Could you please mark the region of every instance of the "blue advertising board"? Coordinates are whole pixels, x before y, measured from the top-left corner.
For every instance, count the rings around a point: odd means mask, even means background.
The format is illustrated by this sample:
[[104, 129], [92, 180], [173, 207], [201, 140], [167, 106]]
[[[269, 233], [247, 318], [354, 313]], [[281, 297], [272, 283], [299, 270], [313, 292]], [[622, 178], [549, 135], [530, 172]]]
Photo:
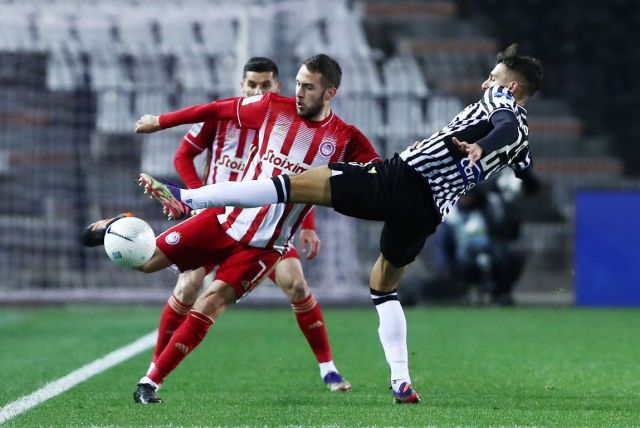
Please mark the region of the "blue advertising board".
[[640, 191], [582, 191], [577, 194], [576, 205], [575, 270], [575, 282], [576, 304], [583, 306], [621, 306], [625, 307], [640, 306]]

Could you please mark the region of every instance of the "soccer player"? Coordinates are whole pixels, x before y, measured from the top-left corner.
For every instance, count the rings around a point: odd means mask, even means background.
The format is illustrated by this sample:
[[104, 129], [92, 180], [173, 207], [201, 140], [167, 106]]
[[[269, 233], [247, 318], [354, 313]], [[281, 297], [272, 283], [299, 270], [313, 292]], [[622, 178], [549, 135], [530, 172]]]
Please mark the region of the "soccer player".
[[[465, 108], [443, 128], [429, 137], [408, 147], [401, 153], [381, 163], [372, 163], [362, 166], [344, 163], [334, 163], [308, 170], [298, 175], [284, 175], [254, 182], [224, 183], [193, 190], [186, 190], [154, 183], [153, 190], [163, 204], [170, 205], [181, 201], [193, 207], [235, 206], [248, 207], [277, 203], [298, 203], [328, 206], [343, 214], [363, 219], [384, 221], [380, 242], [381, 254], [372, 269], [370, 277], [371, 296], [379, 315], [379, 335], [391, 372], [392, 390], [397, 403], [419, 403], [419, 396], [410, 383], [405, 316], [396, 294], [402, 274], [421, 250], [427, 237], [432, 233], [460, 196], [508, 165], [521, 177], [527, 175], [532, 164], [528, 144], [528, 130], [525, 103], [538, 90], [542, 80], [543, 70], [539, 59], [518, 55], [515, 43], [498, 54], [496, 64], [482, 85], [484, 93], [481, 99]], [[144, 124], [139, 131], [154, 131], [155, 127]]]
[[[190, 188], [197, 188], [203, 185], [224, 181], [236, 181], [240, 179], [252, 144], [257, 135], [256, 129], [238, 128], [232, 120], [211, 120], [193, 126], [184, 137], [174, 157], [174, 165], [183, 182]], [[269, 276], [287, 295], [299, 326], [319, 363], [321, 377], [331, 391], [348, 391], [352, 386], [339, 373], [333, 362], [331, 349], [321, 308], [313, 296], [305, 280], [299, 256], [295, 246], [291, 245]], [[195, 302], [206, 274], [215, 267], [210, 265], [181, 273], [174, 290], [163, 310], [160, 320], [158, 338], [149, 372], [155, 367], [155, 362], [166, 346], [173, 333], [182, 323]], [[242, 94], [247, 97], [279, 91], [280, 87], [277, 65], [270, 58], [254, 57], [245, 64], [241, 84]], [[307, 258], [312, 259], [317, 255], [321, 243], [315, 231], [314, 209], [304, 217], [299, 238], [307, 251]], [[207, 160], [203, 177], [199, 178], [193, 159], [206, 152]], [[178, 220], [186, 216], [187, 211], [180, 213], [167, 213]]]
[[[138, 270], [145, 272], [154, 272], [174, 264], [182, 271], [212, 264], [219, 265], [214, 282], [198, 298], [183, 323], [176, 330], [156, 360], [153, 369], [141, 379], [134, 395], [137, 402], [158, 403], [156, 388], [202, 340], [217, 317], [232, 303], [252, 290], [271, 272], [288, 247], [288, 242], [312, 206], [292, 203], [268, 205], [250, 209], [231, 208], [223, 209], [208, 209], [167, 230], [156, 238], [157, 249], [151, 259]], [[331, 102], [340, 84], [342, 71], [338, 63], [327, 55], [321, 54], [306, 59], [296, 75], [296, 98], [282, 97], [275, 93], [226, 99], [157, 116], [145, 115], [139, 120], [138, 127], [142, 130], [149, 121], [158, 129], [189, 123], [208, 121], [231, 121], [240, 129], [256, 130], [257, 138], [251, 146], [241, 181], [265, 178], [284, 173], [297, 174], [313, 167], [339, 161], [366, 162], [381, 160], [367, 139], [356, 127], [344, 123], [331, 109]], [[165, 206], [166, 212], [176, 218], [187, 212], [183, 203], [174, 200]], [[154, 189], [155, 180], [143, 174], [140, 178], [155, 198], [163, 199]], [[301, 310], [308, 311], [316, 302], [306, 300]]]

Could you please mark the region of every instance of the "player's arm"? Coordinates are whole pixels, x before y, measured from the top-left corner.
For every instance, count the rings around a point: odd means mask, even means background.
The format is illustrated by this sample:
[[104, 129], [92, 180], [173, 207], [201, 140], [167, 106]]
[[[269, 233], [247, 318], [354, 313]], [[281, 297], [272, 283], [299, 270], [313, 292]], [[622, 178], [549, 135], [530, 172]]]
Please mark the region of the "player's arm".
[[522, 186], [525, 193], [530, 195], [536, 193], [540, 187], [540, 181], [533, 171], [533, 163], [528, 148], [526, 148], [517, 154], [513, 162], [510, 166], [514, 171], [516, 177], [522, 181]]
[[150, 133], [180, 125], [208, 121], [227, 120], [234, 119], [237, 109], [238, 102], [241, 98], [229, 98], [227, 99], [219, 100], [204, 104], [194, 105], [175, 111], [161, 114], [159, 116], [147, 114], [143, 115], [136, 123], [136, 133]]
[[476, 142], [483, 150], [483, 153], [487, 153], [495, 151], [509, 144], [510, 144], [518, 138], [518, 122], [515, 113], [509, 110], [498, 110], [493, 113], [490, 120], [493, 128], [487, 135]]
[[483, 154], [492, 152], [510, 144], [518, 138], [518, 122], [514, 112], [508, 110], [497, 110], [492, 115], [490, 120], [494, 128], [485, 136], [474, 143], [461, 142], [454, 136], [451, 142], [461, 151], [468, 154], [468, 159], [472, 165], [481, 158]]
[[435, 237], [434, 261], [438, 270], [438, 274], [445, 277], [451, 277], [455, 258], [455, 248], [456, 244], [454, 235], [453, 226], [446, 221], [444, 221], [439, 227]]
[[238, 127], [253, 128], [259, 127], [266, 114], [271, 93], [247, 98], [238, 97], [219, 100], [210, 103], [190, 106], [177, 111], [162, 114], [158, 116], [147, 114], [143, 115], [136, 123], [136, 133], [150, 133], [180, 125], [208, 121], [233, 120]]
[[302, 223], [299, 238], [302, 244], [302, 249], [308, 259], [312, 259], [316, 257], [320, 249], [321, 242], [318, 235], [317, 235], [315, 223], [315, 209], [313, 206], [304, 218]]
[[196, 157], [203, 153], [210, 145], [215, 133], [217, 122], [213, 121], [195, 124], [184, 136], [178, 149], [174, 155], [174, 166], [183, 183], [189, 188], [197, 188], [201, 187], [203, 183], [197, 172], [194, 161]]
[[304, 218], [302, 223], [301, 225], [301, 229], [306, 229], [316, 231], [315, 216], [315, 207], [312, 207], [311, 209]]
[[194, 159], [202, 153], [183, 139], [182, 143], [174, 155], [174, 166], [183, 183], [189, 188], [196, 188], [201, 187], [202, 184], [195, 167]]

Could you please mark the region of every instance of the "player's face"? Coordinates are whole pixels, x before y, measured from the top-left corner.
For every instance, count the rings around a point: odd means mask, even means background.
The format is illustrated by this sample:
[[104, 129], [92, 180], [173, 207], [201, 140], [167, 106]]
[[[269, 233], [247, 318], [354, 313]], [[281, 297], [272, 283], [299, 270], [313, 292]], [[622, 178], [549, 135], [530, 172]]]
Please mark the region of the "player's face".
[[241, 83], [241, 88], [244, 95], [246, 97], [263, 94], [270, 92], [279, 92], [280, 88], [280, 82], [273, 76], [273, 72], [259, 72], [247, 71]]
[[322, 75], [319, 73], [311, 73], [304, 64], [299, 70], [296, 79], [296, 106], [297, 114], [304, 119], [313, 120], [321, 115], [327, 105], [332, 97], [331, 93], [335, 93], [335, 88], [324, 89], [321, 80]]
[[489, 88], [496, 86], [502, 86], [510, 90], [514, 88], [515, 83], [516, 83], [512, 72], [507, 66], [502, 63], [498, 63], [491, 72], [488, 78], [483, 82], [482, 87], [483, 91]]

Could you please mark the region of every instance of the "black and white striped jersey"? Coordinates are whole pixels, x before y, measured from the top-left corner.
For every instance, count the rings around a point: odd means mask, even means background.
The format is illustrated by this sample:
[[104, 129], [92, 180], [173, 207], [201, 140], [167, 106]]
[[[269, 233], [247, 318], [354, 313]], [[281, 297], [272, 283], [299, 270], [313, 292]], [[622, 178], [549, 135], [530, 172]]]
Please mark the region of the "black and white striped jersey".
[[[531, 164], [528, 142], [528, 128], [525, 108], [517, 105], [512, 93], [502, 86], [495, 86], [485, 91], [481, 100], [468, 106], [456, 116], [443, 128], [429, 137], [409, 147], [400, 153], [400, 157], [426, 178], [430, 185], [436, 205], [444, 218], [460, 196], [508, 165], [517, 172], [528, 168]], [[493, 113], [499, 110], [508, 110], [514, 113], [518, 121], [518, 138], [494, 151], [483, 154], [481, 160], [470, 166], [466, 154], [457, 149], [451, 141], [454, 136], [461, 141], [473, 143], [485, 136], [493, 129], [490, 119]]]

